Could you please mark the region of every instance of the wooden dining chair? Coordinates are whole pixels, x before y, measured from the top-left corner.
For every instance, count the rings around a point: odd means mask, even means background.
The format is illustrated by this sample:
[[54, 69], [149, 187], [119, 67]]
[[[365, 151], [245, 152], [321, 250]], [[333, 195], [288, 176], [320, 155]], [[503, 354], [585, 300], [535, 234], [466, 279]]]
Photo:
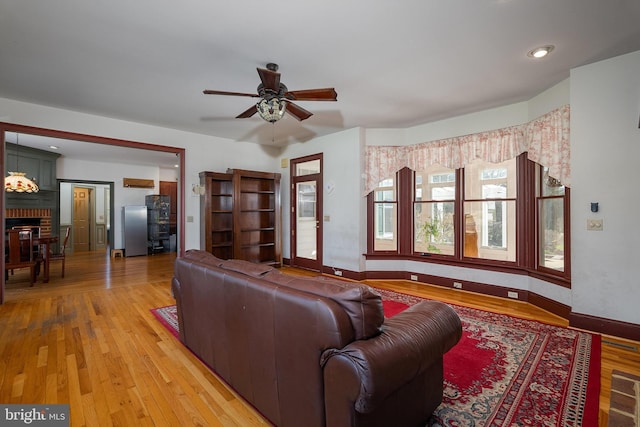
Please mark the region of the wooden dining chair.
[[31, 287], [35, 283], [37, 268], [39, 264], [33, 253], [33, 235], [31, 231], [27, 230], [12, 230], [6, 230], [6, 246], [7, 244], [5, 263], [5, 279], [8, 279], [8, 272], [17, 269], [26, 268], [30, 268], [30, 279]]
[[[41, 226], [19, 225], [17, 226], [13, 226], [12, 229], [21, 231], [22, 232], [27, 231], [31, 231], [33, 236], [33, 238], [39, 238], [41, 235]], [[38, 259], [40, 255], [40, 248], [37, 244], [34, 246], [34, 250], [33, 254], [35, 259]]]
[[67, 227], [65, 234], [64, 240], [59, 252], [55, 253], [51, 251], [48, 255], [50, 261], [48, 262], [62, 260], [62, 272], [61, 277], [64, 278], [65, 270], [65, 253], [70, 233], [71, 227]]
[[40, 237], [41, 233], [41, 226], [20, 225], [16, 226], [13, 226], [12, 229], [23, 231], [32, 231], [34, 237]]

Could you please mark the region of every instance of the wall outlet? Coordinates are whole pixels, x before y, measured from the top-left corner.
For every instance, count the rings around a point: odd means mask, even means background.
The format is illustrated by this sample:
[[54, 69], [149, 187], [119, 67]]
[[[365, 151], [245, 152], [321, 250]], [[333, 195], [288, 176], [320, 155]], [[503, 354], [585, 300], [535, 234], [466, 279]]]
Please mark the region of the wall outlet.
[[508, 291], [508, 296], [509, 298], [518, 299], [518, 292]]
[[458, 289], [462, 289], [463, 287], [462, 283], [460, 282], [454, 282], [453, 285], [454, 288]]
[[411, 280], [416, 281], [418, 280], [418, 276], [417, 275], [413, 275], [413, 273], [410, 277]]
[[340, 270], [335, 270], [334, 273], [337, 276], [342, 276], [342, 271]]

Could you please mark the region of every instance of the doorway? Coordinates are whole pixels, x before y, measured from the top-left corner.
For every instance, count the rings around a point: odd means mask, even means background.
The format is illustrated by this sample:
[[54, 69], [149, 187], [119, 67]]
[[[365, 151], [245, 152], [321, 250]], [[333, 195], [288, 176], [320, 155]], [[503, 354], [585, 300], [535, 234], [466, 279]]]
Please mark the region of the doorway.
[[313, 155], [291, 160], [291, 180], [292, 184], [291, 193], [291, 265], [297, 267], [318, 271], [322, 271], [322, 238], [323, 234], [322, 213], [322, 154]]
[[73, 186], [73, 235], [72, 246], [74, 252], [79, 252], [92, 250], [94, 248], [91, 230], [93, 229], [92, 214], [94, 205], [92, 188]]
[[[185, 166], [185, 148], [167, 146], [91, 135], [29, 126], [10, 123], [0, 122], [0, 159], [5, 158], [5, 145], [7, 133], [16, 133], [32, 135], [39, 137], [60, 139], [68, 142], [76, 141], [80, 144], [96, 144], [95, 147], [105, 147], [143, 150], [150, 153], [154, 152], [175, 155], [178, 171], [178, 176], [176, 180], [178, 184], [177, 205], [177, 223], [178, 237], [177, 248], [180, 253], [184, 253], [184, 233], [180, 232], [185, 226], [185, 218], [184, 214], [185, 206], [184, 194]], [[104, 240], [105, 245], [113, 244], [113, 238], [119, 230], [113, 230], [117, 225], [114, 221], [113, 211], [109, 209], [108, 213], [110, 220], [105, 226]], [[5, 297], [5, 282], [4, 277], [0, 283], [0, 304], [4, 303]], [[4, 224], [5, 218], [5, 203], [4, 198], [0, 198], [0, 211]], [[114, 206], [113, 182], [111, 183], [110, 200], [109, 206]], [[100, 241], [100, 233], [94, 233], [95, 241]], [[3, 246], [0, 250], [0, 257], [4, 258], [5, 251]], [[6, 162], [0, 162], [6, 176]], [[37, 197], [45, 197], [47, 192], [40, 192]]]

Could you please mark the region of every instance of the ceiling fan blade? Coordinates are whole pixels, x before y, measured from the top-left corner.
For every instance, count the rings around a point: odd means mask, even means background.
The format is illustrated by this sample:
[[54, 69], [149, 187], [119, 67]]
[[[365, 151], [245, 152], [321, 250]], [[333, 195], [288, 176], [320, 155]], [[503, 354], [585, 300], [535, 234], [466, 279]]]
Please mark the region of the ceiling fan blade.
[[290, 114], [298, 120], [301, 121], [306, 119], [313, 115], [312, 114], [312, 113], [303, 108], [298, 105], [291, 102], [287, 102], [287, 106], [285, 111]]
[[242, 113], [235, 117], [238, 118], [248, 118], [252, 116], [257, 113], [257, 106], [254, 104], [248, 109]]
[[264, 88], [272, 91], [278, 93], [280, 89], [280, 73], [266, 69], [261, 68], [257, 68], [257, 70]]
[[236, 96], [257, 97], [261, 97], [257, 94], [253, 94], [236, 92], [221, 91], [215, 90], [204, 90], [203, 93], [209, 95], [225, 95]]
[[337, 94], [334, 88], [323, 88], [319, 89], [313, 89], [290, 91], [285, 93], [284, 97], [288, 99], [302, 101], [337, 101]]

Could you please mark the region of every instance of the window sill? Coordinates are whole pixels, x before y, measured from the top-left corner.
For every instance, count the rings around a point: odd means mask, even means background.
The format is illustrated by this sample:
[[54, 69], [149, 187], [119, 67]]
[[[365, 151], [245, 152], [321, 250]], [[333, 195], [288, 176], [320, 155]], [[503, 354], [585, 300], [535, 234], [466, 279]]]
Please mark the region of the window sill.
[[515, 265], [514, 263], [495, 261], [489, 263], [485, 260], [465, 259], [461, 260], [453, 259], [452, 257], [435, 254], [413, 255], [402, 255], [395, 253], [365, 253], [364, 255], [367, 260], [406, 260], [446, 265], [484, 270], [501, 272], [515, 274], [526, 275], [567, 288], [571, 288], [571, 280], [560, 276]]

